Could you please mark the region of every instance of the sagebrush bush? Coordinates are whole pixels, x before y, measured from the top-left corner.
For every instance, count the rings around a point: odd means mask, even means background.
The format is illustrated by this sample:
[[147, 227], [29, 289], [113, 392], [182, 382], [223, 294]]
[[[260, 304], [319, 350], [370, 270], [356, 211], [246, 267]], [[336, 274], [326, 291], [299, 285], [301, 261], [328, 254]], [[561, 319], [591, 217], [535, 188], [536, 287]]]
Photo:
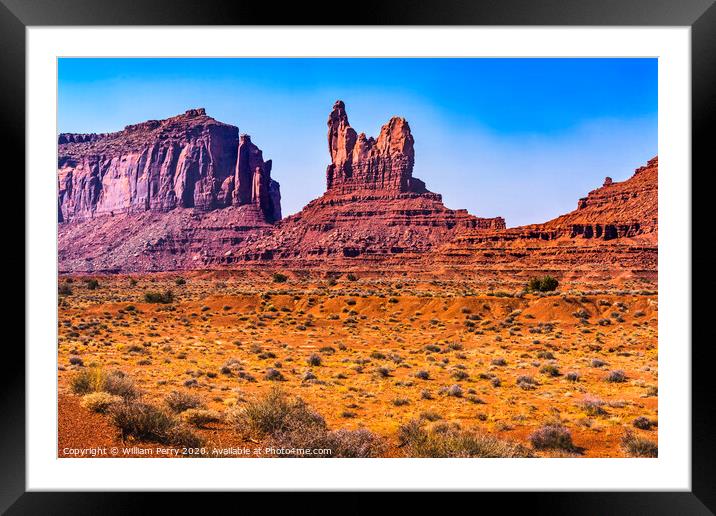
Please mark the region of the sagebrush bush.
[[216, 411], [196, 408], [191, 408], [182, 412], [180, 417], [185, 423], [201, 428], [210, 423], [218, 422], [222, 420], [222, 417], [220, 413]]
[[190, 409], [204, 408], [204, 404], [200, 397], [183, 391], [173, 391], [167, 395], [164, 400], [166, 404], [173, 413], [180, 413]]
[[539, 450], [546, 449], [550, 449], [572, 451], [574, 448], [570, 431], [564, 426], [556, 424], [549, 424], [541, 427], [534, 431], [529, 437], [530, 442], [534, 448]]
[[427, 458], [448, 458], [461, 457], [484, 458], [501, 458], [530, 457], [531, 453], [526, 447], [485, 434], [475, 431], [463, 430], [455, 425], [439, 425], [427, 430], [419, 420], [412, 420], [399, 427], [398, 436], [399, 445], [406, 457]]
[[624, 371], [618, 370], [610, 371], [606, 378], [606, 381], [612, 383], [622, 383], [626, 381], [627, 377]]
[[144, 295], [145, 302], [152, 303], [169, 304], [173, 302], [174, 298], [173, 292], [170, 290], [163, 291], [165, 292], [154, 291], [146, 292]]
[[644, 457], [653, 458], [658, 457], [658, 448], [657, 444], [647, 439], [634, 434], [631, 430], [627, 430], [622, 437], [621, 442], [622, 447], [627, 454], [634, 457]]
[[162, 444], [177, 446], [196, 447], [203, 445], [201, 439], [188, 429], [180, 424], [177, 419], [159, 408], [149, 404], [134, 402], [128, 402], [111, 407], [112, 422], [119, 428], [123, 440], [130, 438], [155, 442]]
[[132, 379], [122, 372], [118, 370], [113, 370], [107, 373], [100, 368], [92, 367], [78, 372], [70, 378], [70, 386], [72, 391], [76, 394], [83, 395], [95, 392], [104, 392], [122, 397], [126, 399], [133, 399], [139, 396], [139, 392]]
[[[227, 415], [227, 420], [245, 437], [262, 439], [265, 444], [286, 449], [330, 449], [331, 453], [320, 457], [376, 457], [382, 454], [386, 446], [384, 440], [366, 429], [330, 431], [323, 417], [312, 409], [300, 397], [289, 397], [281, 388], [273, 388], [267, 393], [231, 410]], [[284, 457], [293, 455], [278, 455]], [[300, 455], [305, 458], [310, 455]]]
[[300, 398], [289, 398], [287, 394], [279, 388], [273, 388], [263, 396], [249, 401], [241, 406], [237, 407], [226, 416], [229, 422], [233, 424], [240, 433], [253, 437], [265, 437], [288, 431], [299, 427], [326, 428], [326, 423], [322, 416], [314, 411]]
[[114, 405], [123, 401], [122, 397], [103, 392], [93, 392], [88, 394], [84, 395], [80, 403], [82, 406], [93, 412], [101, 413], [105, 413]]

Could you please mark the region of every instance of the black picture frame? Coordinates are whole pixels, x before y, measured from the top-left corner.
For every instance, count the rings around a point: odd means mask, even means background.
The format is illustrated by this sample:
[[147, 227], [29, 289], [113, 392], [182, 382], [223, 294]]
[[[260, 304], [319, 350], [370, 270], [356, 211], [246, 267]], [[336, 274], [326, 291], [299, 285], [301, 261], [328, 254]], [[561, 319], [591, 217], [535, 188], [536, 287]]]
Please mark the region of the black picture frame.
[[[25, 30], [27, 26], [140, 25], [414, 25], [691, 26], [692, 62], [692, 235], [702, 234], [709, 219], [705, 212], [710, 191], [705, 182], [713, 173], [713, 141], [707, 129], [713, 126], [716, 101], [716, 7], [713, 0], [492, 0], [469, 3], [459, 0], [432, 2], [401, 0], [363, 1], [357, 9], [348, 4], [290, 3], [247, 2], [240, 0], [0, 0], [0, 140], [17, 161], [4, 171], [17, 177], [24, 168], [25, 108]], [[712, 367], [709, 357], [712, 341], [705, 332], [705, 321], [709, 321], [709, 303], [698, 303], [692, 298], [692, 488], [691, 492], [481, 493], [480, 509], [486, 500], [498, 503], [502, 513], [525, 507], [532, 514], [714, 514], [716, 509], [716, 454], [713, 435], [714, 415]], [[0, 444], [0, 509], [10, 514], [54, 514], [143, 513], [159, 495], [144, 493], [55, 493], [25, 492], [25, 378], [24, 357], [17, 343], [5, 346], [5, 363], [13, 365], [3, 369], [0, 402], [2, 437]], [[161, 497], [163, 513], [179, 508], [186, 510], [212, 496], [212, 504], [225, 502], [231, 494], [205, 493], [174, 493]], [[375, 494], [350, 494], [339, 506], [325, 507], [345, 513], [356, 513], [376, 509]], [[692, 238], [692, 278], [707, 278], [708, 254], [696, 252], [697, 239]], [[410, 499], [426, 510], [445, 510], [445, 506], [416, 492]], [[271, 513], [280, 511], [284, 498], [271, 495]], [[307, 498], [304, 493], [286, 501], [295, 509], [302, 503], [294, 498]], [[452, 503], [475, 503], [452, 497]], [[26, 277], [33, 272], [24, 267]]]

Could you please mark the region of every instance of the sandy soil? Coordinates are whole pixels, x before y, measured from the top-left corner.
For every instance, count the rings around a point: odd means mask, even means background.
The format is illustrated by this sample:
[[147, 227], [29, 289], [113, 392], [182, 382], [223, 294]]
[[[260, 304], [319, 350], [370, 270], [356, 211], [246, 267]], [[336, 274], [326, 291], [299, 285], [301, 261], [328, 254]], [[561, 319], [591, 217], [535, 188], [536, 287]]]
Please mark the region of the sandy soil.
[[[80, 397], [72, 393], [68, 381], [77, 372], [90, 367], [121, 370], [133, 377], [143, 392], [143, 400], [159, 404], [173, 390], [188, 391], [203, 397], [208, 407], [221, 413], [277, 384], [307, 401], [334, 429], [366, 427], [391, 441], [387, 456], [400, 455], [394, 445], [398, 426], [425, 413], [528, 445], [528, 436], [543, 423], [559, 420], [569, 429], [582, 457], [624, 457], [619, 441], [627, 428], [656, 442], [658, 429], [636, 430], [631, 423], [639, 415], [657, 421], [657, 297], [655, 291], [602, 290], [514, 296], [515, 292], [485, 291], [462, 280], [410, 282], [406, 278], [311, 280], [290, 275], [286, 283], [275, 283], [270, 276], [182, 274], [186, 284], [175, 283], [181, 275], [164, 274], [137, 277], [117, 276], [98, 277], [99, 287], [91, 289], [82, 277], [60, 278], [72, 293], [60, 296], [58, 360], [59, 398], [59, 454], [64, 447], [122, 446], [121, 439], [106, 415], [92, 413], [79, 404]], [[214, 423], [198, 431], [212, 447], [247, 445], [227, 423]], [[171, 290], [175, 298], [171, 304], [145, 303], [145, 293]], [[245, 379], [221, 368], [231, 359], [239, 360]], [[604, 380], [614, 370], [624, 371], [627, 380], [618, 384]], [[537, 383], [530, 389], [521, 388], [516, 379], [530, 375]], [[597, 400], [602, 412], [596, 415], [585, 408], [584, 400]], [[268, 369], [280, 370], [283, 382], [265, 379]], [[459, 384], [462, 397], [448, 396], [444, 391]], [[312, 354], [320, 356], [320, 366], [307, 362]], [[579, 381], [570, 381], [568, 373], [578, 373]], [[427, 371], [428, 379], [419, 378], [420, 371]]]

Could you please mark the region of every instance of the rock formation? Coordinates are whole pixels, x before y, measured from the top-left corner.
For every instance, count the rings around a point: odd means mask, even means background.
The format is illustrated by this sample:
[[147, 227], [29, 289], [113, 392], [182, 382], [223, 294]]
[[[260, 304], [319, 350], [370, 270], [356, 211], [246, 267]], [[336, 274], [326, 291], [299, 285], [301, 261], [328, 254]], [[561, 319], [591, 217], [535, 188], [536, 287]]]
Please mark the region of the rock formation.
[[271, 178], [271, 161], [264, 161], [261, 151], [246, 134], [240, 136], [237, 127], [221, 123], [206, 115], [205, 109], [192, 109], [183, 114], [161, 121], [153, 120], [125, 127], [122, 131], [106, 134], [60, 134], [58, 140], [58, 250], [60, 271], [154, 271], [210, 267], [248, 237], [262, 232], [281, 217], [279, 184]]
[[576, 210], [544, 223], [494, 231], [465, 231], [441, 248], [433, 258], [434, 262], [446, 265], [477, 267], [495, 270], [539, 271], [613, 278], [620, 275], [656, 281], [658, 246], [658, 157], [636, 170], [632, 178], [617, 183], [607, 177], [602, 187], [595, 189], [578, 201]]
[[328, 145], [332, 163], [327, 168], [327, 191], [340, 194], [367, 191], [383, 191], [395, 193], [426, 193], [425, 184], [412, 176], [414, 161], [414, 142], [408, 123], [404, 118], [394, 117], [383, 126], [377, 140], [362, 133], [356, 136], [356, 131], [350, 126], [343, 101], [338, 100], [335, 104], [328, 120]]
[[147, 121], [110, 134], [61, 134], [58, 139], [59, 272], [144, 272], [193, 269], [273, 267], [307, 269], [391, 271], [432, 277], [437, 274], [470, 275], [523, 285], [524, 278], [538, 273], [552, 273], [561, 277], [612, 281], [616, 278], [633, 278], [656, 282], [658, 219], [658, 158], [653, 158], [626, 181], [616, 182], [610, 178], [578, 202], [576, 210], [544, 223], [507, 229], [502, 218], [478, 218], [464, 211], [446, 208], [440, 195], [429, 191], [423, 181], [413, 177], [414, 141], [407, 120], [393, 116], [374, 139], [351, 128], [343, 101], [337, 101], [328, 119], [328, 148], [331, 161], [326, 170], [326, 193], [306, 205], [300, 212], [281, 220], [279, 185], [271, 177], [272, 164], [246, 134], [239, 136], [238, 128], [215, 121], [199, 108], [163, 121]]
[[468, 214], [466, 210], [452, 210], [445, 207], [439, 194], [429, 192], [422, 181], [412, 176], [414, 161], [413, 137], [406, 119], [394, 117], [383, 126], [377, 139], [359, 134], [350, 126], [343, 101], [338, 100], [328, 118], [328, 147], [331, 163], [327, 168], [326, 191], [321, 197], [312, 201], [300, 212], [281, 221], [275, 230], [244, 246], [233, 255], [230, 260], [283, 262], [293, 266], [344, 266], [379, 262], [389, 257], [398, 255], [406, 259], [409, 255], [426, 253], [436, 246], [449, 240], [460, 231], [505, 228], [503, 218], [479, 218]]
[[178, 208], [194, 208], [201, 211], [251, 204], [258, 206], [267, 223], [280, 219], [280, 197], [278, 183], [270, 179], [271, 161], [264, 162], [260, 151], [246, 135], [239, 139], [237, 127], [221, 123], [206, 115], [205, 109], [192, 109], [181, 115], [160, 121], [154, 120], [128, 126], [122, 131], [106, 134], [61, 134], [58, 139], [59, 221], [64, 222], [93, 218], [97, 216], [148, 211], [165, 212]]

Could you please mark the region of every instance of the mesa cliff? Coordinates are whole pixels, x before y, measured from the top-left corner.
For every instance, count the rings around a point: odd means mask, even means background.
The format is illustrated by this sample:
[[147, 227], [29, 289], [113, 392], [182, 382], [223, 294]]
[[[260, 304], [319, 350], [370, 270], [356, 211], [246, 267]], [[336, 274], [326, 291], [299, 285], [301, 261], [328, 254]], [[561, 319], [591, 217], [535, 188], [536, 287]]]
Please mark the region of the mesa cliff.
[[122, 131], [104, 134], [60, 134], [58, 140], [58, 255], [60, 272], [82, 272], [158, 271], [210, 267], [217, 255], [223, 255], [229, 248], [264, 230], [281, 218], [280, 187], [271, 177], [272, 160], [264, 161], [262, 152], [245, 133], [240, 135], [237, 127], [216, 121], [200, 108], [163, 120], [153, 120], [125, 127]]
[[221, 123], [206, 115], [205, 110], [199, 108], [165, 120], [153, 120], [130, 126], [119, 132], [104, 134], [60, 134], [58, 140], [58, 217], [60, 222], [88, 219], [98, 216], [149, 211], [165, 212], [178, 208], [194, 208], [200, 211], [209, 211], [230, 206], [254, 205], [259, 208], [265, 221], [271, 223], [281, 218], [279, 184], [270, 178], [271, 161], [264, 162], [261, 151], [251, 141], [248, 135], [239, 136], [237, 127]]
[[327, 136], [329, 156], [324, 194], [308, 203], [300, 212], [282, 219], [279, 184], [271, 178], [272, 164], [247, 135], [240, 135], [236, 127], [218, 122], [198, 108], [165, 120], [144, 122], [110, 134], [60, 134], [58, 141], [58, 251], [60, 272], [141, 272], [235, 268], [284, 268], [326, 271], [359, 270], [428, 276], [478, 274], [487, 278], [520, 278], [540, 272], [610, 281], [621, 276], [656, 281], [658, 233], [658, 158], [654, 158], [625, 181], [616, 182], [607, 177], [602, 185], [577, 202], [576, 210], [543, 223], [508, 229], [502, 217], [484, 218], [444, 206], [441, 195], [430, 191], [425, 183], [412, 175], [415, 162], [414, 138], [407, 120], [393, 116], [374, 138], [355, 131], [350, 125], [344, 102], [337, 101], [329, 115]]

